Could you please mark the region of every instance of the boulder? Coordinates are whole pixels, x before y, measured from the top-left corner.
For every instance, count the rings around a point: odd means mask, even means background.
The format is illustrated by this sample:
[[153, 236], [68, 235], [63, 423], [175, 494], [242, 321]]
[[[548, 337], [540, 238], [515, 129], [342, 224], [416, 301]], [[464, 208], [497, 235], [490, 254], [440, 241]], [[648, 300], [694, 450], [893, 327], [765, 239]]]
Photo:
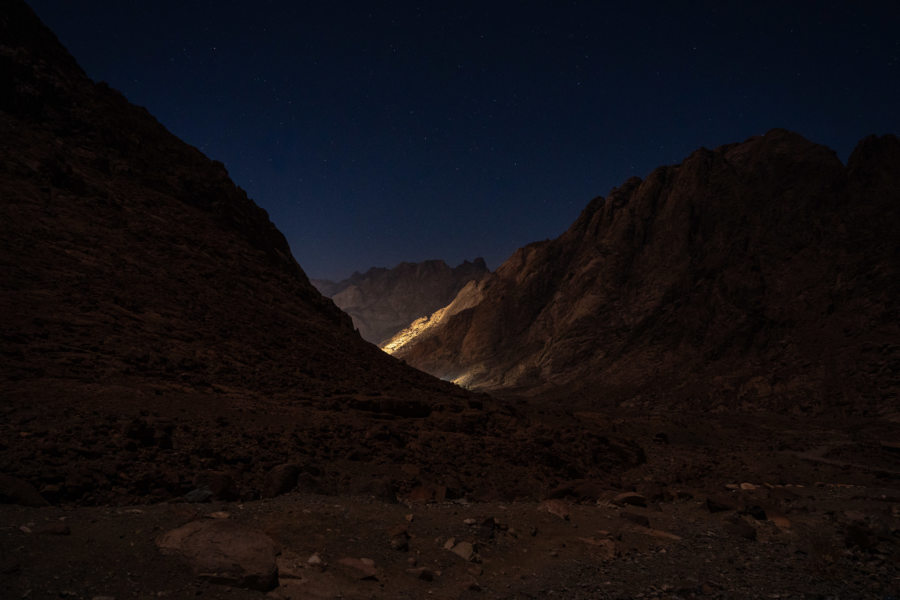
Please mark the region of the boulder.
[[300, 468], [294, 464], [283, 464], [273, 468], [266, 476], [262, 492], [263, 498], [270, 498], [290, 492], [296, 488], [300, 472]]
[[626, 492], [619, 494], [612, 499], [612, 503], [617, 506], [623, 506], [628, 505], [646, 507], [647, 503], [646, 497], [640, 494], [633, 492]]
[[24, 480], [5, 475], [0, 475], [0, 504], [15, 504], [34, 507], [45, 506], [49, 504], [40, 494], [35, 487], [28, 482]]
[[274, 541], [263, 533], [228, 520], [203, 520], [194, 521], [160, 536], [156, 543], [164, 553], [179, 555], [188, 563], [197, 575], [215, 582], [263, 591], [272, 590], [277, 584], [276, 554], [278, 549]]

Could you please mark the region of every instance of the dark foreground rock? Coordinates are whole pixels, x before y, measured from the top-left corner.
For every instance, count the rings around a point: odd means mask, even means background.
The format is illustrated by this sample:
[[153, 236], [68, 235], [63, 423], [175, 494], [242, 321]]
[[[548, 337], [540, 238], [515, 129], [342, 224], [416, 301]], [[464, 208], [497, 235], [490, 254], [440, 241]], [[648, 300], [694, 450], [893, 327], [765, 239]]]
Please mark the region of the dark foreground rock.
[[197, 575], [215, 582], [264, 591], [270, 590], [277, 586], [276, 544], [270, 537], [258, 531], [228, 520], [205, 520], [192, 522], [158, 537], [157, 544], [161, 550], [178, 554], [188, 563]]

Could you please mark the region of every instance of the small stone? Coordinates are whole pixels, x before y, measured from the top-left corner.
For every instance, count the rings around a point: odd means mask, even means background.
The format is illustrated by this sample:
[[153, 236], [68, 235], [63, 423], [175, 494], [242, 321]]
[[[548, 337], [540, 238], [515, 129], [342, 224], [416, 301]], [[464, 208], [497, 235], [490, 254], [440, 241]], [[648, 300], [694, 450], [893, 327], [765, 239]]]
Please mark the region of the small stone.
[[230, 513], [223, 511], [217, 511], [212, 513], [211, 513], [207, 516], [214, 519], [226, 519], [230, 518]]
[[412, 503], [417, 503], [422, 504], [436, 502], [443, 502], [446, 498], [447, 490], [446, 486], [438, 485], [420, 485], [412, 490], [407, 498], [407, 502]]
[[767, 512], [767, 516], [769, 521], [773, 523], [777, 527], [782, 530], [791, 529], [791, 522], [783, 515], [777, 513]]
[[473, 561], [475, 558], [475, 549], [472, 543], [464, 541], [458, 543], [452, 547], [450, 551], [467, 561]]
[[407, 534], [403, 534], [392, 537], [390, 543], [391, 548], [398, 551], [408, 551], [409, 547], [409, 542], [408, 544], [409, 537]]
[[289, 550], [285, 550], [277, 557], [276, 562], [278, 570], [278, 575], [279, 579], [291, 578], [295, 579], [299, 579], [303, 578], [303, 560], [299, 555]]
[[297, 487], [298, 477], [300, 473], [300, 468], [295, 464], [283, 464], [275, 467], [267, 473], [262, 492], [263, 498], [272, 498], [292, 491]]
[[741, 490], [748, 491], [756, 490], [759, 486], [753, 484], [748, 482], [744, 482], [739, 485]]
[[307, 560], [307, 564], [314, 566], [322, 566], [323, 562], [319, 554], [314, 552]]
[[452, 550], [452, 548], [456, 545], [456, 541], [455, 537], [451, 537], [444, 542], [443, 548], [447, 550]]
[[546, 500], [540, 503], [537, 509], [552, 514], [567, 521], [570, 519], [570, 512], [567, 503], [556, 499], [549, 500]]
[[377, 580], [377, 570], [375, 566], [374, 560], [367, 558], [341, 558], [338, 563], [351, 569], [351, 571], [356, 579], [365, 580]]
[[612, 499], [612, 503], [617, 506], [631, 505], [636, 506], [646, 507], [647, 501], [643, 495], [633, 492], [626, 492], [618, 495]]
[[211, 501], [213, 497], [213, 492], [207, 487], [201, 487], [190, 491], [183, 497], [184, 501], [191, 503], [202, 503]]
[[597, 539], [592, 537], [590, 538], [577, 538], [581, 541], [592, 547], [595, 555], [599, 558], [607, 560], [615, 557], [617, 552], [615, 541], [608, 539]]

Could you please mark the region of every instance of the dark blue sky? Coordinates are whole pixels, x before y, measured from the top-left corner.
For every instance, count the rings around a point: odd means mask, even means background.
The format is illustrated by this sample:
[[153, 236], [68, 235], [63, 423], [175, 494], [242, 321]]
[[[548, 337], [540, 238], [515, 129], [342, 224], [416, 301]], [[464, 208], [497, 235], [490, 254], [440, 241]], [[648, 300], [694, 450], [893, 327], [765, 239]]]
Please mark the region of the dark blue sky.
[[454, 264], [481, 255], [494, 269], [520, 245], [560, 235], [593, 196], [603, 195], [632, 175], [644, 176], [657, 166], [679, 162], [695, 148], [740, 141], [775, 127], [788, 128], [835, 149], [844, 160], [857, 140], [869, 133], [900, 133], [900, 5], [892, 2], [618, 2], [491, 2], [473, 3], [226, 1], [28, 0], [94, 80], [105, 80], [145, 107], [175, 134], [226, 165], [234, 181], [263, 207], [286, 236], [297, 259], [310, 276], [338, 279], [371, 267], [440, 257]]

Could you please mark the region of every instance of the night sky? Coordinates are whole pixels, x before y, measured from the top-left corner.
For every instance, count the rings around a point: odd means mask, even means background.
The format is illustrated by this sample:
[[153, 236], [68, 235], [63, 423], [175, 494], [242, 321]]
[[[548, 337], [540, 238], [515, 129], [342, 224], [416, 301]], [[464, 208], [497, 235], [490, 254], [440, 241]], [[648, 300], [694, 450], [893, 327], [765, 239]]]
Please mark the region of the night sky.
[[299, 263], [311, 277], [342, 279], [355, 270], [440, 257], [453, 264], [482, 255], [493, 270], [520, 245], [560, 235], [589, 201], [634, 175], [645, 176], [658, 165], [677, 163], [699, 146], [715, 147], [783, 126], [833, 148], [845, 161], [857, 140], [868, 134], [900, 133], [900, 4], [893, 2], [671, 2], [649, 3], [563, 2], [469, 3], [229, 1], [28, 0], [93, 79], [106, 81], [155, 115], [173, 133], [226, 165], [234, 181], [265, 209], [286, 236]]

